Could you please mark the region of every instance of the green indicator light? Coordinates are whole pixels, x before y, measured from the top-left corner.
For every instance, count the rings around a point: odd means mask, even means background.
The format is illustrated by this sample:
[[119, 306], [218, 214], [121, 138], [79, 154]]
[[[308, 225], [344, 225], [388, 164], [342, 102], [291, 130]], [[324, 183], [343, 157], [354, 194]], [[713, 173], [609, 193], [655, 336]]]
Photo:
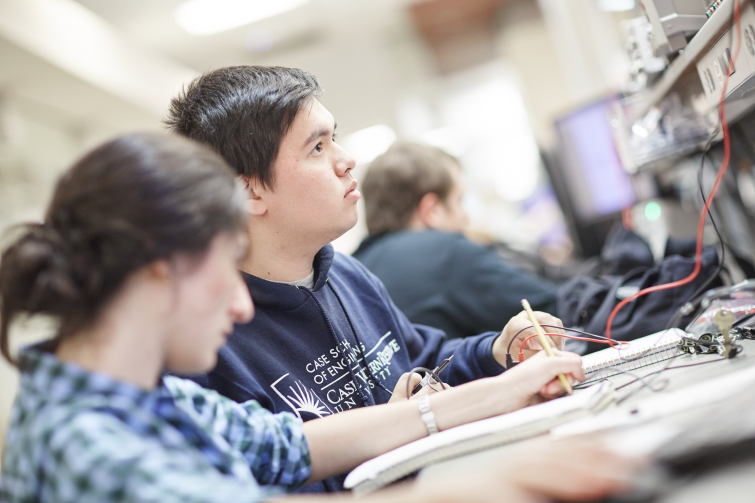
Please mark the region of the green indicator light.
[[659, 219], [661, 215], [661, 206], [656, 202], [648, 202], [645, 207], [645, 215], [648, 221], [655, 221]]

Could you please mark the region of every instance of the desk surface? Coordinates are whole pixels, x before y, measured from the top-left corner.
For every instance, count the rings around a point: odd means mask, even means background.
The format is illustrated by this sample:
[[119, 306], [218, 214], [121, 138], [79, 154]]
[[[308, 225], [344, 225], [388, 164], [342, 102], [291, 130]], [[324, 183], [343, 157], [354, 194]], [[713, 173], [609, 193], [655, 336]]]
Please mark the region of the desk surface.
[[[706, 463], [695, 461], [696, 457], [718, 445], [719, 451], [702, 457], [716, 466], [716, 455], [723, 460], [736, 458], [719, 449], [724, 445], [745, 445], [745, 439], [755, 439], [755, 385], [726, 398], [716, 399], [728, 393], [724, 388], [719, 392], [715, 386], [698, 400], [693, 398], [677, 412], [657, 417], [648, 418], [587, 434], [603, 436], [609, 444], [617, 446], [643, 444], [659, 462], [639, 477], [639, 487], [633, 494], [610, 501], [655, 502], [755, 502], [755, 441], [753, 445], [752, 454], [720, 469], [701, 469], [699, 473], [679, 473], [668, 470], [680, 459], [687, 459], [696, 467]], [[609, 379], [617, 386], [617, 403], [591, 418], [596, 423], [610, 424], [619, 415], [626, 416], [663, 397], [678, 397], [681, 390], [694, 391], [693, 386], [714, 380], [755, 365], [755, 341], [739, 341], [745, 350], [734, 359], [726, 360], [714, 355], [685, 355], [670, 360], [669, 369], [654, 377], [649, 375], [664, 367], [668, 362], [661, 362], [632, 372], [639, 376], [650, 376], [647, 381], [655, 388], [663, 387], [658, 391], [651, 391], [639, 381], [628, 385], [635, 377], [620, 374]], [[484, 467], [504, 455], [509, 445], [450, 460], [424, 469], [420, 475], [422, 479], [430, 480], [477, 466]], [[669, 437], [662, 438], [669, 431]]]

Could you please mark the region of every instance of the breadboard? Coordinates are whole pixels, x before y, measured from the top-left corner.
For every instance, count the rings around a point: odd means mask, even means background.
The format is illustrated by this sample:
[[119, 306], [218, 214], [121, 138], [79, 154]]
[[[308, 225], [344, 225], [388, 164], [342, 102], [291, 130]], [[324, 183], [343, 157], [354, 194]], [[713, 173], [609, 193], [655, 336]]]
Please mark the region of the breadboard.
[[671, 329], [631, 341], [626, 349], [609, 348], [587, 355], [583, 357], [583, 368], [587, 379], [580, 384], [591, 383], [617, 375], [624, 371], [630, 371], [645, 367], [684, 354], [677, 346], [682, 337], [687, 335], [682, 329]]

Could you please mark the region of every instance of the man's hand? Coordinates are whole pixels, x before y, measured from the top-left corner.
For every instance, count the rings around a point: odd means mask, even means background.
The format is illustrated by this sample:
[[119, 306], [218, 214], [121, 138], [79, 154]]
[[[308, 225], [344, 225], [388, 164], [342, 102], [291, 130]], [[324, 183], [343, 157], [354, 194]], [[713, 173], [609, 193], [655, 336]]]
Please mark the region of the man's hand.
[[[527, 337], [536, 333], [525, 311], [521, 311], [507, 323], [501, 334], [495, 341], [492, 348], [494, 357], [499, 364], [505, 367], [507, 349], [514, 336], [516, 338], [511, 345], [511, 353], [513, 360], [517, 361], [519, 350], [522, 343]], [[543, 350], [536, 336], [528, 341], [522, 349], [525, 360]], [[551, 325], [563, 327], [562, 320], [547, 313], [535, 311], [535, 317], [541, 325]], [[566, 338], [549, 336], [549, 341], [554, 348], [563, 350]], [[543, 327], [545, 333], [564, 333], [563, 330]]]
[[[388, 403], [392, 403], [409, 398], [416, 399], [424, 395], [452, 388], [447, 384], [443, 383], [442, 385], [431, 380], [432, 386], [428, 385], [423, 387], [418, 393], [412, 396], [411, 392], [415, 386], [421, 382], [422, 378], [420, 374], [406, 372], [400, 377], [393, 391], [393, 393]], [[408, 396], [407, 393], [407, 381], [409, 381], [408, 388]]]

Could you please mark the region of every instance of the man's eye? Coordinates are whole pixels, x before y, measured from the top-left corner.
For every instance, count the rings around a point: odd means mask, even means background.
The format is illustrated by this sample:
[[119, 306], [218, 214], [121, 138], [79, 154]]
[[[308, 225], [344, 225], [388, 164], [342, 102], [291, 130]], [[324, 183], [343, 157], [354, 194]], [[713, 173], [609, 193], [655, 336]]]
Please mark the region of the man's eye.
[[322, 151], [323, 147], [322, 143], [319, 143], [314, 147], [313, 152], [318, 153], [319, 153]]
[[335, 132], [332, 136], [332, 141], [336, 142], [335, 141], [337, 140], [338, 136]]

